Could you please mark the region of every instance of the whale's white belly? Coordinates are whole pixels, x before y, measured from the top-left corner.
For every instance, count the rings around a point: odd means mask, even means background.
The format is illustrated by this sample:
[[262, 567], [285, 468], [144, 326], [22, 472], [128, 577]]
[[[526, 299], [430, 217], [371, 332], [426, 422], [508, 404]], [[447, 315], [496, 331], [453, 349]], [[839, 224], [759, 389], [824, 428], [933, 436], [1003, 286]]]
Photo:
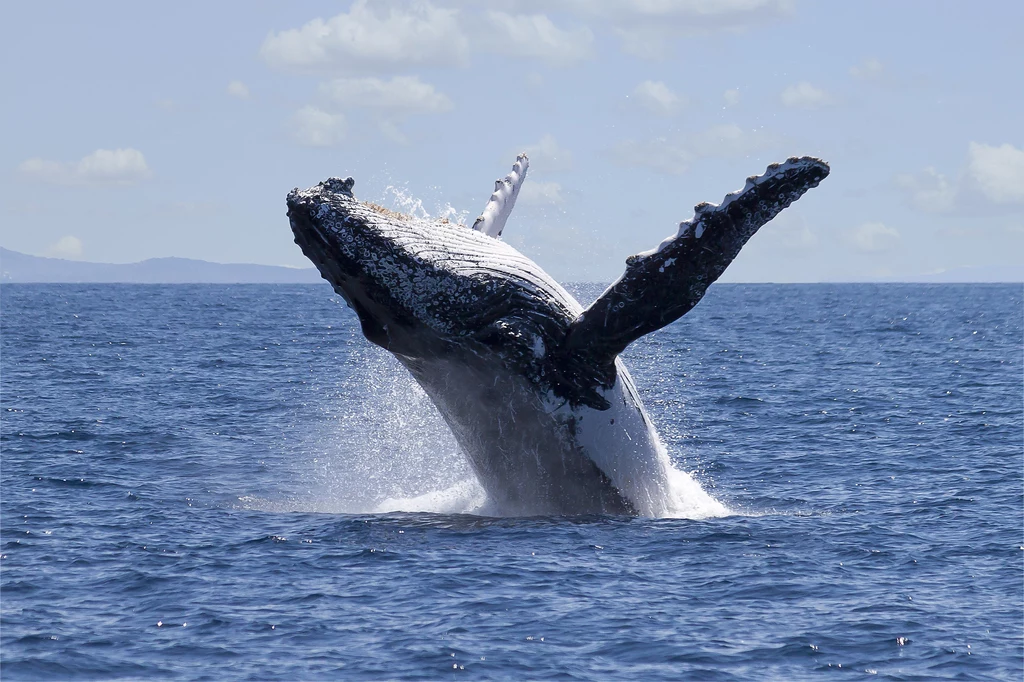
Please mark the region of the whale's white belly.
[[623, 365], [619, 364], [619, 380], [603, 394], [612, 407], [602, 411], [582, 406], [571, 408], [568, 403], [551, 395], [538, 395], [536, 389], [517, 374], [494, 370], [493, 366], [482, 366], [459, 359], [402, 360], [441, 412], [485, 490], [502, 513], [520, 515], [579, 513], [622, 513], [663, 516], [670, 507], [669, 461]]
[[578, 419], [576, 442], [587, 455], [609, 478], [615, 486], [632, 504], [638, 514], [645, 516], [661, 516], [669, 512], [672, 505], [672, 493], [669, 478], [671, 463], [652, 423], [644, 408], [631, 377], [622, 360], [616, 359], [617, 379], [613, 387], [601, 392], [612, 406], [603, 411], [581, 406], [574, 409], [565, 404], [558, 410], [573, 413]]

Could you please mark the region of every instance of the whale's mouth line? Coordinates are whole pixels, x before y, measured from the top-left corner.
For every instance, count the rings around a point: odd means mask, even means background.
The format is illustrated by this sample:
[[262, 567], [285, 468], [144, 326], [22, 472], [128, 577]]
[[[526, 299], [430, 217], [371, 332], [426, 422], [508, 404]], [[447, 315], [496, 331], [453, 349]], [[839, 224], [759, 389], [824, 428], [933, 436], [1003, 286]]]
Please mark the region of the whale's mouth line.
[[295, 241], [317, 268], [322, 278], [330, 284], [336, 293], [344, 299], [347, 305], [355, 311], [360, 321], [363, 333], [372, 342], [389, 349], [388, 325], [379, 321], [353, 291], [347, 285], [352, 278], [343, 271], [339, 265], [343, 259], [337, 248], [328, 237], [324, 228], [289, 205], [288, 214]]
[[[337, 267], [338, 260], [337, 255], [332, 253], [335, 249], [320, 228], [309, 219], [303, 220], [297, 219], [294, 210], [289, 210], [288, 214], [295, 242], [317, 268], [322, 278], [329, 282], [336, 290], [343, 287], [343, 275]], [[338, 293], [344, 296], [349, 303], [347, 295], [339, 291]]]

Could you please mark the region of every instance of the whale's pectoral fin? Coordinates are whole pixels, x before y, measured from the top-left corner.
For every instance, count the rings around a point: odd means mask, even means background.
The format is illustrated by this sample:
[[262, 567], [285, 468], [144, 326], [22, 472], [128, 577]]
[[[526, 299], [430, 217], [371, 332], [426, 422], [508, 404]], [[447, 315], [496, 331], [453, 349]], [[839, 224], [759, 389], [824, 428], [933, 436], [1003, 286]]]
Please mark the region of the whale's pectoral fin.
[[720, 206], [704, 203], [695, 207], [695, 217], [680, 224], [678, 234], [667, 239], [655, 250], [628, 257], [625, 273], [571, 324], [565, 340], [564, 351], [571, 356], [581, 356], [582, 364], [593, 368], [592, 380], [607, 386], [615, 380], [614, 358], [631, 342], [674, 321], [693, 308], [738, 254], [741, 248], [759, 228], [828, 175], [829, 165], [815, 157], [791, 158], [782, 164], [771, 164], [763, 175], [749, 178], [743, 189], [726, 197]]
[[501, 236], [507, 220], [513, 208], [521, 186], [526, 176], [529, 165], [528, 157], [523, 153], [518, 155], [511, 173], [504, 178], [496, 181], [494, 191], [484, 209], [473, 225], [473, 229], [496, 238]]

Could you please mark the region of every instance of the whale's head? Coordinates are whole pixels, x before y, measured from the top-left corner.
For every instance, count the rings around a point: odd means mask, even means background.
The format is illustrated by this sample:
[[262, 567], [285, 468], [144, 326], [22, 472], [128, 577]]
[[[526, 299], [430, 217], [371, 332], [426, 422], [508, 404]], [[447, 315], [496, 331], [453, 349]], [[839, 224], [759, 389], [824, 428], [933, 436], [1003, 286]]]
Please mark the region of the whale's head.
[[536, 264], [505, 243], [467, 227], [442, 220], [426, 220], [403, 215], [353, 197], [353, 178], [332, 178], [306, 190], [292, 190], [287, 199], [289, 218], [296, 242], [322, 275], [356, 312], [368, 340], [406, 358], [441, 355], [455, 348], [475, 347], [477, 354], [491, 348], [503, 356], [542, 355], [544, 348], [563, 338], [570, 322], [580, 313], [579, 305]]

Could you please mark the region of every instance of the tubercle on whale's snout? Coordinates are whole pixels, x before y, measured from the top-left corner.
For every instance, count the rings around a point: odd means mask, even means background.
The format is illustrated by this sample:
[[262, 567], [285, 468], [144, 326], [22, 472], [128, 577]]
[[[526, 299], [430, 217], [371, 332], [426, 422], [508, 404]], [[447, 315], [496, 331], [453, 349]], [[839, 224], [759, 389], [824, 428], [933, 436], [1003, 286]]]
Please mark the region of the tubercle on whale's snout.
[[332, 177], [323, 181], [317, 185], [329, 191], [336, 193], [342, 193], [354, 198], [353, 189], [355, 181], [353, 177], [348, 176], [345, 178]]

